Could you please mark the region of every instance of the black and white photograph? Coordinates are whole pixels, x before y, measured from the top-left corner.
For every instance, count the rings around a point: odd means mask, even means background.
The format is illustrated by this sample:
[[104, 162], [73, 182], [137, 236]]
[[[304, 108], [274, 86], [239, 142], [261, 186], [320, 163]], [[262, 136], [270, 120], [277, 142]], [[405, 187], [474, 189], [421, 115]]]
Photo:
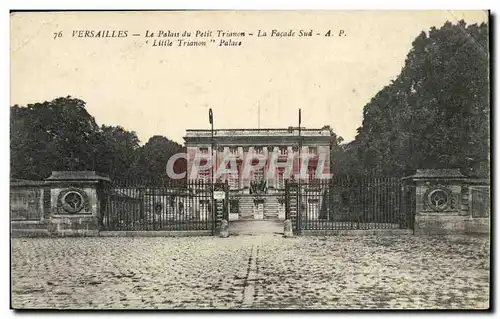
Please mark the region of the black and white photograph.
[[363, 10], [243, 10], [10, 11], [9, 197], [10, 241], [10, 307], [14, 310], [413, 310], [491, 310], [491, 176], [491, 16], [488, 10]]

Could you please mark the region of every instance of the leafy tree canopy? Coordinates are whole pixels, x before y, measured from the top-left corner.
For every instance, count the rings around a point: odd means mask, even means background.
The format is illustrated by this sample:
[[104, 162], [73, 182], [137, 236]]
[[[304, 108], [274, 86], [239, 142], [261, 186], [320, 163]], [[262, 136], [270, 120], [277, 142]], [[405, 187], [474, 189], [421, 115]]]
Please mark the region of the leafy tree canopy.
[[439, 29], [432, 27], [428, 33], [422, 32], [414, 41], [403, 68], [398, 77], [385, 87], [364, 107], [363, 122], [354, 141], [345, 147], [345, 152], [339, 155], [340, 169], [348, 170], [354, 173], [395, 174], [411, 174], [418, 168], [460, 168], [465, 174], [480, 175], [487, 175], [489, 171], [489, 119], [490, 115], [489, 90], [488, 26], [484, 23], [480, 25], [475, 24], [467, 26], [463, 20], [454, 25], [448, 21]]
[[181, 150], [182, 146], [162, 136], [154, 136], [142, 148], [136, 133], [119, 126], [98, 126], [93, 116], [89, 114], [85, 108], [85, 101], [69, 97], [59, 98], [49, 102], [30, 104], [25, 107], [14, 105], [11, 109], [10, 117], [11, 129], [11, 177], [23, 179], [40, 180], [48, 177], [55, 170], [93, 170], [109, 176], [114, 180], [121, 181], [144, 179], [165, 175], [165, 166], [169, 156]]

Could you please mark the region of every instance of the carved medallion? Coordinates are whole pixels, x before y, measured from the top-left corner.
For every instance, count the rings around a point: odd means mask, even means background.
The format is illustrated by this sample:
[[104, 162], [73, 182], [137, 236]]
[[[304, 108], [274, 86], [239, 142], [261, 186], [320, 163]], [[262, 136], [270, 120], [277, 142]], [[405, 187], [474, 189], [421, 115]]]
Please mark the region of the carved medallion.
[[73, 214], [79, 212], [83, 210], [89, 206], [88, 200], [88, 196], [85, 191], [77, 188], [68, 188], [63, 190], [59, 193], [58, 200], [58, 208], [62, 209], [64, 212]]
[[442, 185], [437, 185], [430, 188], [425, 192], [424, 197], [424, 202], [431, 210], [439, 212], [443, 211], [450, 208], [455, 208], [455, 200], [453, 194], [451, 190]]

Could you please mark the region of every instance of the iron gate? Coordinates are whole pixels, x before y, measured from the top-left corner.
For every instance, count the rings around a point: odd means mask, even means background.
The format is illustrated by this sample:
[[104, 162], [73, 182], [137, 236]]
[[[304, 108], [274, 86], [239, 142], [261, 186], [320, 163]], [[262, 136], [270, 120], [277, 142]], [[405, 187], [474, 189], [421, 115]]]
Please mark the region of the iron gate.
[[216, 217], [212, 210], [212, 196], [212, 183], [201, 180], [191, 182], [177, 183], [169, 183], [158, 185], [139, 184], [131, 185], [111, 185], [106, 190], [106, 200], [104, 204], [101, 225], [102, 230], [214, 230]]
[[413, 228], [413, 223], [415, 202], [415, 188], [411, 185], [404, 185], [399, 177], [368, 178], [355, 178], [347, 176], [337, 176], [329, 180], [314, 180], [304, 184], [287, 184], [286, 191], [286, 203], [287, 219], [291, 219], [296, 230], [325, 230], [348, 229], [378, 229]]

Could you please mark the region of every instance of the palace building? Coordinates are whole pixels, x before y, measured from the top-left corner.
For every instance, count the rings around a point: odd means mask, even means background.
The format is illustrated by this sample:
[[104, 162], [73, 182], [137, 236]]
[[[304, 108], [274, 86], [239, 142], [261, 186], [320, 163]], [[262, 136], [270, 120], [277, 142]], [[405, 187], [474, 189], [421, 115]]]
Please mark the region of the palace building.
[[[291, 127], [282, 129], [222, 129], [214, 130], [213, 135], [211, 129], [188, 129], [184, 138], [187, 151], [187, 179], [202, 179], [228, 183], [229, 189], [230, 219], [285, 219], [284, 196], [285, 180], [303, 180], [307, 182], [319, 178], [324, 178], [324, 174], [328, 174], [330, 165], [331, 134], [329, 126], [318, 129]], [[214, 157], [214, 166], [209, 168], [208, 159], [212, 153]]]

